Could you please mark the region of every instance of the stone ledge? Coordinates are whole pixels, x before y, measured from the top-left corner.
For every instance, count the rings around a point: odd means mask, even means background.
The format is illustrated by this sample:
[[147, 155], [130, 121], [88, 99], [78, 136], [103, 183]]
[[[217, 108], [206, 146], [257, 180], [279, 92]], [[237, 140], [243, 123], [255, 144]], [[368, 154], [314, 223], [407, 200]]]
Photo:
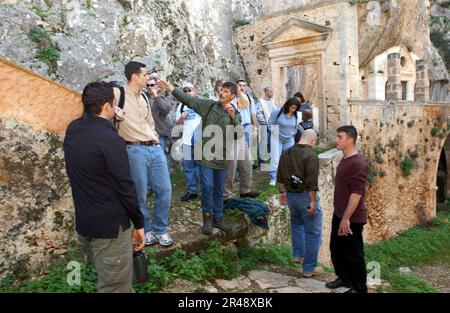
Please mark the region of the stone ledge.
[[326, 166], [327, 165], [331, 163], [332, 161], [339, 160], [342, 158], [342, 152], [341, 152], [335, 148], [335, 149], [330, 150], [320, 154], [319, 157], [319, 163], [320, 167]]
[[[175, 230], [172, 234], [175, 244], [167, 248], [157, 245], [151, 246], [157, 249], [156, 258], [161, 259], [172, 255], [176, 249], [182, 249], [190, 253], [196, 253], [206, 249], [211, 241], [216, 240], [222, 244], [226, 244], [230, 242], [233, 242], [246, 237], [248, 233], [248, 223], [243, 215], [240, 219], [234, 218], [233, 219], [225, 217], [225, 220], [229, 223], [232, 228], [230, 232], [226, 233], [213, 227], [213, 234], [209, 236], [202, 234], [202, 227], [198, 225], [193, 226], [191, 230], [176, 232]], [[144, 250], [149, 249], [147, 246]]]

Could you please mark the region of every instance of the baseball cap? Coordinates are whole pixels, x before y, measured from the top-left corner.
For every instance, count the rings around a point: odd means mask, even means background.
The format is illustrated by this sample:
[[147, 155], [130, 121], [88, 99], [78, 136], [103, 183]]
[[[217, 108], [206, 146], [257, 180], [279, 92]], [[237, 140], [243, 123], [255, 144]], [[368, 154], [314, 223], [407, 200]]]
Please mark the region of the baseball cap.
[[183, 89], [185, 88], [194, 89], [194, 88], [193, 84], [186, 82], [187, 83], [183, 83], [182, 88]]

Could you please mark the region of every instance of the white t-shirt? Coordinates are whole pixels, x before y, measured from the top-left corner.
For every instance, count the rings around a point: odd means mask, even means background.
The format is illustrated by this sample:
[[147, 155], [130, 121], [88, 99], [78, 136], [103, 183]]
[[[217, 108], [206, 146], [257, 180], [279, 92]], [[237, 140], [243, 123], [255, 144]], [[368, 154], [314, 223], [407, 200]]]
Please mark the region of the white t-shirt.
[[183, 144], [188, 145], [192, 145], [192, 136], [194, 135], [194, 131], [198, 128], [201, 122], [201, 116], [196, 113], [196, 112], [187, 106], [180, 103], [177, 107], [176, 112], [176, 119], [177, 121], [180, 117], [182, 112], [181, 111], [182, 106], [183, 108], [183, 112], [187, 112], [187, 116], [184, 122], [183, 127], [183, 131], [182, 140]]

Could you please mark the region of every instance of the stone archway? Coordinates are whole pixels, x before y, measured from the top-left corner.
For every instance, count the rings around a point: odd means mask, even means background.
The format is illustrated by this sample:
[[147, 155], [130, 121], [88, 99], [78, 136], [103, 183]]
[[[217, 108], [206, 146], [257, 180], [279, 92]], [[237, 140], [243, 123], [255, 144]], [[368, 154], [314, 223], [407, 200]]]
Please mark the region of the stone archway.
[[327, 124], [325, 98], [324, 91], [326, 68], [326, 52], [330, 36], [333, 31], [331, 28], [295, 18], [290, 18], [275, 30], [263, 38], [263, 46], [267, 49], [270, 62], [272, 77], [272, 85], [276, 102], [280, 105], [285, 102], [286, 98], [291, 97], [295, 92], [299, 91], [319, 109], [319, 129], [322, 136], [325, 132], [325, 128]]
[[436, 184], [437, 188], [436, 193], [436, 198], [437, 208], [443, 204], [447, 201], [449, 193], [450, 188], [450, 184], [449, 180], [450, 176], [450, 133], [446, 138], [442, 147], [440, 156], [437, 168], [436, 179]]

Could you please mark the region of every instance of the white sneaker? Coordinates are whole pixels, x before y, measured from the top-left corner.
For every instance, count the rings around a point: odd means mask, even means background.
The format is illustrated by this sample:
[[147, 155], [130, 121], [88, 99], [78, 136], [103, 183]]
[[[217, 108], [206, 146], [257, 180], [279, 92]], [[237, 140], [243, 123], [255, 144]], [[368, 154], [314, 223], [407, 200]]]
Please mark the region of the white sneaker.
[[276, 180], [270, 180], [269, 185], [274, 186], [276, 186]]
[[173, 244], [173, 240], [168, 233], [165, 233], [161, 235], [156, 235], [156, 238], [158, 242], [161, 246], [169, 246]]
[[154, 233], [150, 231], [145, 234], [145, 245], [148, 246], [155, 244], [158, 241]]

